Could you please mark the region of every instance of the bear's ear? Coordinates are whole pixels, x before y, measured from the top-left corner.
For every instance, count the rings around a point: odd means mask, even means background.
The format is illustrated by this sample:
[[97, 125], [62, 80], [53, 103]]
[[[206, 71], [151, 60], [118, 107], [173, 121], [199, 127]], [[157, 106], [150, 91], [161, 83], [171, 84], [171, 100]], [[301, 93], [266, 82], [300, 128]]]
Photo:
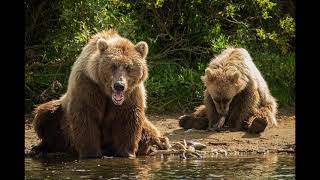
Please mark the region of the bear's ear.
[[230, 82], [237, 83], [240, 77], [240, 73], [239, 72], [235, 72], [235, 73], [231, 75], [229, 79], [232, 81]]
[[146, 42], [142, 41], [140, 42], [135, 45], [135, 49], [140, 53], [143, 59], [145, 59], [148, 53], [148, 44]]
[[213, 81], [215, 78], [213, 73], [212, 70], [211, 71], [208, 67], [205, 71], [205, 75], [200, 77], [202, 78], [201, 79], [203, 82], [208, 81]]
[[97, 47], [100, 51], [104, 51], [108, 48], [108, 44], [106, 40], [102, 38], [100, 38], [97, 42]]

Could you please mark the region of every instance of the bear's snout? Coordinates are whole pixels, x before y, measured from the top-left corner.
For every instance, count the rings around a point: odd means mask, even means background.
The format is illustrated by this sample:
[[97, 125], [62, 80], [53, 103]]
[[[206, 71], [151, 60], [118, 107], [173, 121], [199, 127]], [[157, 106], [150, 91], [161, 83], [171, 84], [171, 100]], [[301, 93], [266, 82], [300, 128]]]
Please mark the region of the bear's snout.
[[123, 91], [125, 88], [123, 83], [118, 81], [113, 85], [114, 90], [119, 91]]

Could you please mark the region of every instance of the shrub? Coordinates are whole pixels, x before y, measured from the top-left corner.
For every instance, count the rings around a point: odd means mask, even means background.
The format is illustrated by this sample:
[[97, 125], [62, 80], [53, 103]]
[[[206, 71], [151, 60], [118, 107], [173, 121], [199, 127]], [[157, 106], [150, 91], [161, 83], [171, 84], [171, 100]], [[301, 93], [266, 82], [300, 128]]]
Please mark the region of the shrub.
[[229, 45], [240, 46], [248, 49], [253, 56], [257, 65], [269, 83], [270, 88], [279, 101], [280, 105], [294, 105], [295, 70], [295, 43], [295, 23], [294, 14], [295, 4], [290, 1], [260, 0], [251, 0], [237, 1], [233, 0], [223, 1], [214, 0], [210, 1], [196, 0], [142, 0], [138, 1], [120, 0], [67, 0], [53, 1], [25, 0], [26, 21], [25, 46], [25, 76], [26, 112], [30, 111], [34, 105], [58, 97], [65, 92], [71, 66], [90, 36], [99, 31], [111, 28], [117, 29], [124, 36], [135, 42], [143, 40], [148, 42], [150, 49], [148, 60], [150, 71], [150, 75], [146, 84], [148, 92], [148, 102], [150, 111], [188, 111], [193, 109], [195, 105], [201, 103], [203, 87], [200, 78], [207, 64], [213, 56]]

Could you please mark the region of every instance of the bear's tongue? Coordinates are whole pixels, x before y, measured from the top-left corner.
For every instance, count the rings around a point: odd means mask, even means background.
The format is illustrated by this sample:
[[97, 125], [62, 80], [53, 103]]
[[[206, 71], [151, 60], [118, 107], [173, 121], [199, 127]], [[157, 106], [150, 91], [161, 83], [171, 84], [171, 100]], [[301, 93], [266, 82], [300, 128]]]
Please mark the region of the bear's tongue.
[[122, 105], [122, 104], [124, 101], [124, 92], [122, 91], [113, 91], [112, 95], [112, 99], [115, 105]]
[[120, 101], [123, 99], [123, 91], [116, 91], [115, 90], [114, 95], [115, 100]]

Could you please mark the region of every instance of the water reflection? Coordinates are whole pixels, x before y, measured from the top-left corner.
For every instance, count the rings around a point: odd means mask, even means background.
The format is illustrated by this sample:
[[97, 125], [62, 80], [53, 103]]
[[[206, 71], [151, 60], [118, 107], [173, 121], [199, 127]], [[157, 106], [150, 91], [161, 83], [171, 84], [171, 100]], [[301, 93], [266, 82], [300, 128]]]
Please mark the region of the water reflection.
[[80, 161], [71, 159], [63, 160], [57, 159], [37, 160], [25, 158], [25, 173], [26, 179], [109, 179], [191, 179], [240, 179], [254, 178], [283, 179], [295, 179], [295, 160], [294, 155], [286, 154], [282, 155], [263, 155], [255, 156], [233, 157], [221, 157], [187, 160], [183, 160], [173, 156], [158, 158], [160, 157], [147, 157], [134, 159], [116, 158], [108, 159], [86, 160]]

